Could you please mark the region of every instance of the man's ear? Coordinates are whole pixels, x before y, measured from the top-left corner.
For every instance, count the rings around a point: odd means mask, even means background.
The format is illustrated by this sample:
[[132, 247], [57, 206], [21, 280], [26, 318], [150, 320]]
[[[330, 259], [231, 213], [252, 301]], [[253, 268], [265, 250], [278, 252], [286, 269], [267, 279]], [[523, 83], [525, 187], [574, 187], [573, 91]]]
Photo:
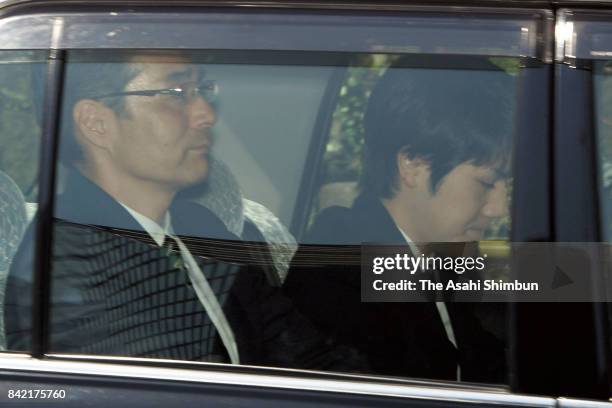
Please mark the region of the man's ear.
[[98, 101], [89, 99], [83, 99], [76, 103], [73, 110], [73, 118], [77, 135], [86, 141], [95, 145], [106, 149], [110, 148], [110, 145], [112, 136], [110, 130], [114, 128], [114, 123], [116, 119], [116, 115], [114, 111], [105, 105]]
[[409, 188], [417, 187], [422, 180], [427, 177], [427, 172], [429, 169], [429, 165], [427, 161], [419, 157], [410, 156], [405, 150], [398, 152], [397, 157], [396, 156], [400, 183]]

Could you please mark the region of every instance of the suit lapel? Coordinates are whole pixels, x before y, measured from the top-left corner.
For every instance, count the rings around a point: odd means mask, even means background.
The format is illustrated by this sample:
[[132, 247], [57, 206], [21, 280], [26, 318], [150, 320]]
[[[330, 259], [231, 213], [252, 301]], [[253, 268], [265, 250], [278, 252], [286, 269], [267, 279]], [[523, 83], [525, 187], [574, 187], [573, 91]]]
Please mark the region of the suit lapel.
[[406, 242], [391, 216], [381, 202], [379, 198], [366, 195], [361, 195], [355, 201], [352, 208], [355, 219], [355, 223], [359, 226], [359, 230], [368, 235], [360, 237], [362, 243], [397, 244], [405, 246]]
[[145, 232], [140, 224], [113, 198], [94, 183], [85, 177], [79, 171], [73, 170], [69, 172], [66, 184], [65, 192], [57, 197], [55, 213], [55, 218], [79, 224], [91, 225], [136, 231]]

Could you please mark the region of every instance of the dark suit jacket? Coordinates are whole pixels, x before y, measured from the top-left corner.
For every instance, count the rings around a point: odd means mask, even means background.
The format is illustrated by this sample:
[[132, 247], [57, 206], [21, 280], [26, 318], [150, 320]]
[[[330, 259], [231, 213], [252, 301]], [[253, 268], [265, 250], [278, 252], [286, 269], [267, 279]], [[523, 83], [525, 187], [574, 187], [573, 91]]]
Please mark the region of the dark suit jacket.
[[[504, 344], [482, 329], [469, 304], [446, 303], [458, 345], [458, 351], [449, 340], [434, 302], [416, 303], [361, 303], [361, 286], [360, 269], [358, 265], [307, 267], [304, 262], [298, 262], [302, 257], [299, 251], [312, 250], [303, 245], [296, 255], [284, 286], [286, 292], [300, 311], [311, 319], [317, 327], [339, 338], [341, 342], [355, 346], [367, 356], [371, 369], [378, 374], [454, 380], [456, 376], [456, 363], [461, 362], [463, 380], [491, 382], [503, 382], [505, 374]], [[366, 243], [405, 245], [405, 240], [379, 199], [363, 195], [357, 198], [352, 208], [332, 207], [325, 210], [317, 217], [305, 240], [306, 244], [352, 245]]]
[[[51, 295], [50, 352], [117, 355], [195, 360], [227, 361], [227, 356], [214, 327], [199, 302], [184, 269], [176, 265], [176, 254], [169, 256], [165, 249], [157, 247], [135, 219], [116, 201], [93, 183], [78, 173], [73, 171], [68, 180], [65, 191], [57, 200], [54, 227], [51, 278]], [[278, 288], [271, 286], [257, 263], [258, 255], [252, 256], [252, 245], [241, 244], [210, 211], [196, 204], [176, 201], [170, 209], [174, 229], [198, 261], [221, 305], [236, 338], [241, 363], [290, 367], [347, 370], [352, 368], [351, 363], [359, 360], [348, 348], [332, 346], [329, 340], [320, 336], [304, 318], [298, 314]], [[30, 229], [13, 263], [7, 283], [5, 313], [8, 349], [28, 351], [31, 343], [32, 233]], [[205, 236], [206, 240], [195, 238]]]

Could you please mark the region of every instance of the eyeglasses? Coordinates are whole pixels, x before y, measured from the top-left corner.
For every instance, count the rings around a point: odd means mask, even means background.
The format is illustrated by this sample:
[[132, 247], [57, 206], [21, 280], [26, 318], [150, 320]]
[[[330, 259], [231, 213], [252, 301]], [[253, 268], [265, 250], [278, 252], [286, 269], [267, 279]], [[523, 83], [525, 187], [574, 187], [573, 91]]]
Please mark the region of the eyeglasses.
[[149, 96], [166, 95], [177, 99], [184, 103], [189, 103], [199, 96], [209, 103], [214, 103], [217, 99], [219, 91], [216, 81], [212, 80], [207, 80], [197, 83], [191, 83], [172, 88], [149, 90], [143, 90], [120, 92], [95, 96], [91, 99], [100, 99], [123, 96]]

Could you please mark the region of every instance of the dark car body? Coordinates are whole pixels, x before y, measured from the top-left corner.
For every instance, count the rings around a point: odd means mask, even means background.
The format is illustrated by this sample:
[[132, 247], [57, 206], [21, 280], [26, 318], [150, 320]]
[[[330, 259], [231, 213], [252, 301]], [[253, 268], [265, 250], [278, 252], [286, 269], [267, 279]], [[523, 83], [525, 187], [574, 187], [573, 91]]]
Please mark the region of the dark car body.
[[[610, 407], [612, 369], [609, 306], [604, 302], [514, 303], [510, 305], [508, 385], [500, 386], [273, 368], [100, 356], [74, 356], [48, 352], [48, 342], [51, 240], [62, 81], [66, 50], [93, 49], [183, 48], [244, 51], [287, 50], [334, 52], [367, 52], [373, 44], [384, 52], [402, 52], [402, 43], [378, 18], [415, 18], [423, 45], [434, 53], [438, 42], [456, 40], [455, 52], [479, 42], [479, 52], [530, 58], [534, 65], [523, 70], [514, 157], [515, 161], [511, 242], [599, 242], [607, 240], [602, 222], [595, 136], [591, 51], [612, 53], [612, 1], [509, 1], [351, 1], [33, 1], [0, 1], [0, 50], [33, 50], [46, 54], [46, 85], [42, 113], [36, 230], [33, 341], [31, 353], [0, 352], [0, 407], [27, 404], [104, 407], [113, 406], [156, 406], [309, 407]], [[515, 30], [511, 27], [525, 25], [525, 49], [513, 49]], [[586, 276], [593, 291], [606, 285], [603, 270]], [[305, 229], [307, 208], [292, 220], [292, 232]], [[319, 113], [312, 134], [325, 134], [328, 118]], [[324, 144], [315, 141], [308, 148], [308, 158], [317, 158]], [[301, 187], [305, 198], [314, 181], [303, 177]], [[475, 29], [471, 36], [457, 36], [462, 25]], [[573, 37], [562, 36], [567, 23], [573, 23]], [[331, 92], [327, 103], [335, 103]]]

